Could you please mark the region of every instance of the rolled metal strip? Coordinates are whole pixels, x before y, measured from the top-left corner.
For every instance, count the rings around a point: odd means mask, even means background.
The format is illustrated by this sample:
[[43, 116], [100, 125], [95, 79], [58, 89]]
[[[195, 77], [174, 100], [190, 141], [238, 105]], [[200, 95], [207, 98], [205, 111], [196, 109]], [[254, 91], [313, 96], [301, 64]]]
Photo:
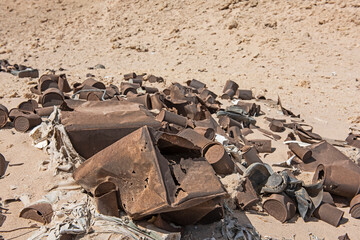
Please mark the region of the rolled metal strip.
[[223, 93], [226, 93], [228, 89], [232, 89], [232, 90], [234, 93], [235, 94], [238, 88], [239, 87], [237, 83], [231, 80], [228, 80], [225, 84], [224, 88], [223, 89]]

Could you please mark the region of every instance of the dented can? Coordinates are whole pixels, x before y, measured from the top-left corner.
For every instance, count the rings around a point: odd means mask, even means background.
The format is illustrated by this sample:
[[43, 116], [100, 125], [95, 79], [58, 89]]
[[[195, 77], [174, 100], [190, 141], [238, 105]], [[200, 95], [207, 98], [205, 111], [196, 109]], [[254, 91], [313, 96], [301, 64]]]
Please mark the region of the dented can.
[[322, 203], [314, 212], [313, 214], [316, 218], [326, 222], [336, 227], [338, 227], [343, 216], [344, 212], [340, 210], [334, 206], [328, 203]]
[[283, 223], [290, 219], [294, 217], [296, 212], [296, 206], [293, 200], [284, 193], [280, 193], [282, 194], [272, 194], [269, 198], [264, 201], [263, 206], [266, 212], [267, 212], [272, 216], [279, 221]]

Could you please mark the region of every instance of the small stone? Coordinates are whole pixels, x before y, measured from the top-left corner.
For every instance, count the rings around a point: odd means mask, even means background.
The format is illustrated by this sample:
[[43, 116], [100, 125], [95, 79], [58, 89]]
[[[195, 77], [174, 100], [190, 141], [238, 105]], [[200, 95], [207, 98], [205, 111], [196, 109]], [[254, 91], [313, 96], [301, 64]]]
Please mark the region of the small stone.
[[101, 64], [97, 64], [97, 66], [96, 64], [94, 68], [97, 69], [105, 69], [105, 66]]
[[230, 30], [238, 27], [238, 23], [234, 20], [229, 24], [228, 29]]

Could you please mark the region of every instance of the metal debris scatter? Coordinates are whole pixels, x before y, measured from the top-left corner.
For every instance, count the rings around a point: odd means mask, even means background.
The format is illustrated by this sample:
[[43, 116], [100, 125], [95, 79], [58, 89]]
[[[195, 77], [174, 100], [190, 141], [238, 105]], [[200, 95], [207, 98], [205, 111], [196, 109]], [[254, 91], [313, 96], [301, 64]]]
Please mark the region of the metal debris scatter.
[[[219, 96], [210, 90], [207, 85], [196, 79], [188, 80], [186, 84], [172, 83], [162, 88], [151, 85], [165, 82], [162, 77], [144, 74], [130, 73], [124, 75], [124, 81], [117, 85], [106, 84], [94, 76], [70, 85], [66, 74], [43, 74], [30, 91], [38, 96], [38, 101], [34, 100], [23, 102], [9, 111], [4, 105], [0, 105], [0, 128], [13, 127], [20, 132], [29, 132], [35, 147], [43, 150], [49, 154], [49, 160], [43, 163], [43, 170], [52, 170], [64, 180], [49, 188], [49, 193], [41, 200], [24, 206], [19, 216], [42, 224], [30, 239], [69, 239], [87, 235], [105, 238], [120, 237], [131, 239], [180, 239], [186, 225], [221, 223], [221, 239], [271, 239], [260, 235], [250, 226], [241, 226], [233, 211], [251, 211], [270, 215], [280, 222], [296, 221], [296, 215], [311, 223], [316, 218], [337, 227], [341, 225], [344, 213], [338, 206], [350, 206], [350, 216], [360, 219], [360, 167], [338, 149], [338, 146], [359, 148], [359, 135], [351, 132], [345, 141], [324, 138], [318, 134], [297, 115], [284, 107], [279, 96], [277, 104], [261, 95], [255, 100], [251, 90], [241, 88], [235, 81], [228, 80]], [[270, 166], [267, 162], [267, 157], [277, 150], [275, 145], [280, 142], [288, 145], [288, 151], [281, 162]], [[38, 77], [34, 69], [23, 67], [18, 69], [3, 61], [6, 71], [20, 76]], [[259, 116], [265, 115], [264, 102], [276, 108], [282, 116], [278, 118], [265, 117], [267, 125], [260, 127]], [[6, 178], [9, 163], [0, 153], [0, 178]], [[305, 182], [298, 175], [304, 172], [311, 172], [313, 179]], [[83, 197], [72, 201], [64, 201], [71, 191]], [[4, 224], [7, 213], [0, 204], [0, 226]], [[231, 176], [236, 176], [232, 187], [224, 183]], [[101, 64], [94, 68], [105, 69]], [[310, 239], [320, 239], [311, 234]], [[350, 239], [346, 234], [340, 239]]]

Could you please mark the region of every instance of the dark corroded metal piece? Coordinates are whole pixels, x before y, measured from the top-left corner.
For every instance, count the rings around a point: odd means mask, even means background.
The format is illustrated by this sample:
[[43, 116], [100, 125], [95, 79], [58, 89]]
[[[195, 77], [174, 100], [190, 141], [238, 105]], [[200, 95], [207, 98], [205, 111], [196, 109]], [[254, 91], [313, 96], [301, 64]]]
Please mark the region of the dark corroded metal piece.
[[316, 218], [326, 222], [336, 227], [338, 227], [343, 216], [344, 212], [340, 210], [334, 206], [330, 204], [326, 203], [322, 203], [314, 212], [313, 214]]
[[94, 191], [94, 195], [98, 212], [105, 215], [120, 217], [119, 210], [119, 204], [117, 187], [114, 183], [110, 182], [103, 182], [96, 187]]
[[178, 133], [178, 136], [182, 137], [188, 140], [201, 149], [202, 155], [203, 157], [210, 146], [215, 144], [215, 142], [211, 140], [206, 138], [202, 135], [198, 133], [192, 129], [184, 129]]
[[253, 98], [253, 94], [251, 90], [237, 89], [235, 96], [236, 98], [244, 100], [251, 100]]
[[3, 105], [0, 104], [0, 128], [2, 128], [7, 124], [9, 116], [9, 112], [7, 108]]
[[316, 170], [313, 179], [313, 183], [317, 182], [322, 181], [324, 186], [324, 190], [337, 195], [349, 198], [353, 198], [359, 193], [360, 189], [360, 168], [356, 164], [351, 161], [340, 161], [338, 162], [334, 162], [331, 164], [324, 165], [322, 164], [319, 165]]
[[[334, 162], [345, 161], [351, 161], [349, 158], [336, 148], [327, 142], [325, 141], [321, 141], [321, 142], [310, 145], [308, 149], [312, 151], [312, 156], [309, 160], [309, 161], [301, 163], [300, 164], [299, 166], [301, 170], [306, 171], [314, 172], [320, 163], [321, 164], [326, 165], [330, 164]], [[352, 164], [355, 165], [357, 164]]]
[[243, 128], [243, 124], [233, 119], [228, 116], [222, 115], [224, 116], [219, 116], [219, 125], [225, 129], [227, 129], [233, 126], [236, 126], [240, 128], [240, 129]]
[[198, 223], [201, 224], [208, 224], [213, 222], [218, 221], [222, 218], [224, 213], [223, 209], [221, 205], [221, 198], [215, 198], [200, 204], [183, 210], [170, 212], [162, 214], [165, 218], [179, 225], [190, 225]]
[[45, 224], [49, 224], [51, 221], [53, 214], [53, 210], [51, 205], [49, 202], [41, 201], [43, 202], [38, 202], [26, 207], [22, 209], [20, 213], [20, 217], [27, 219], [29, 219]]
[[232, 99], [236, 92], [239, 86], [238, 85], [238, 84], [231, 80], [228, 80], [225, 84], [223, 91], [223, 95], [220, 97], [223, 99]]
[[156, 217], [154, 222], [153, 223], [155, 226], [161, 229], [165, 230], [169, 232], [181, 232], [182, 230], [182, 228], [180, 227], [175, 227], [166, 221], [161, 217], [161, 214], [158, 214]]
[[150, 96], [152, 109], [156, 109], [161, 111], [164, 106], [164, 104], [161, 100], [161, 96], [162, 97], [160, 94], [156, 93], [156, 94]]
[[215, 136], [215, 130], [213, 128], [207, 127], [195, 127], [194, 130], [195, 131], [206, 138], [212, 140], [214, 140]]
[[40, 124], [41, 124], [42, 121], [40, 116], [36, 114], [32, 113], [27, 113], [29, 114], [25, 114], [17, 116], [14, 120], [14, 126], [17, 131], [21, 132], [25, 132]]
[[150, 93], [150, 94], [159, 92], [158, 88], [152, 87], [142, 86], [142, 88], [146, 93]]
[[242, 155], [246, 162], [249, 167], [251, 164], [256, 162], [263, 163], [259, 157], [257, 153], [257, 151], [255, 147], [253, 146], [247, 146], [249, 145], [245, 146], [240, 150], [243, 152]]
[[282, 132], [286, 129], [285, 128], [282, 122], [280, 121], [274, 120], [270, 122], [269, 127], [271, 131], [276, 132]]
[[88, 158], [132, 132], [146, 125], [154, 128], [159, 129], [161, 125], [147, 110], [138, 104], [127, 101], [102, 101], [98, 102], [86, 102], [79, 105], [73, 104], [75, 108], [74, 111], [63, 111], [61, 115], [61, 122], [64, 126], [75, 149], [79, 154], [85, 158]]
[[205, 158], [213, 167], [216, 173], [221, 174], [231, 174], [234, 170], [234, 164], [231, 158], [225, 150], [222, 145], [206, 138], [195, 131], [191, 129], [184, 129], [177, 134], [192, 142], [196, 146], [200, 147], [202, 154]]
[[8, 166], [8, 162], [6, 161], [4, 156], [0, 153], [0, 178], [4, 176], [7, 168]]
[[300, 147], [297, 143], [290, 143], [288, 146], [291, 151], [302, 160], [302, 161], [307, 162], [309, 161], [312, 155], [312, 151], [307, 148]]
[[54, 110], [54, 106], [48, 106], [50, 107], [41, 108], [37, 108], [35, 109], [35, 113], [40, 116], [49, 116]]
[[6, 219], [6, 216], [0, 213], [0, 226], [1, 228]]
[[192, 88], [199, 89], [206, 88], [206, 84], [203, 83], [195, 79], [191, 79], [193, 80], [189, 80], [186, 82], [189, 87], [194, 87]]
[[105, 85], [103, 83], [92, 78], [89, 78], [85, 80], [82, 84], [75, 86], [74, 91], [74, 93], [82, 89], [86, 86], [98, 89], [106, 89]]
[[18, 105], [18, 109], [25, 110], [25, 111], [34, 112], [37, 107], [38, 109], [38, 102], [35, 100], [32, 99], [21, 103]]
[[162, 110], [158, 115], [156, 118], [159, 122], [165, 121], [169, 123], [173, 123], [180, 126], [185, 128], [186, 127], [188, 126], [188, 120], [187, 118], [176, 114], [165, 110]]
[[229, 155], [225, 150], [223, 146], [219, 143], [215, 143], [209, 147], [208, 148], [204, 155], [206, 160], [211, 164], [217, 174], [230, 174], [234, 172], [234, 163]]
[[57, 105], [61, 105], [64, 101], [65, 98], [63, 92], [56, 88], [50, 88], [46, 90], [45, 90], [39, 100], [40, 103], [41, 101], [42, 106], [45, 107]]
[[296, 210], [296, 206], [292, 199], [291, 199], [284, 193], [280, 193], [282, 194], [272, 194], [269, 198], [264, 201], [263, 206], [266, 212], [270, 214], [272, 216], [279, 221], [283, 223], [295, 216]]
[[124, 79], [127, 80], [135, 78], [137, 76], [136, 73], [132, 72], [133, 73], [124, 74]]
[[272, 152], [271, 145], [271, 140], [261, 139], [250, 139], [252, 140], [247, 140], [248, 144], [255, 146], [256, 150], [260, 153], [270, 153]]
[[236, 201], [239, 206], [242, 210], [246, 210], [250, 208], [260, 201], [260, 199], [257, 194], [255, 190], [252, 185], [251, 181], [247, 179], [245, 182], [243, 189], [243, 191], [239, 191], [236, 195]]
[[349, 135], [346, 139], [345, 141], [350, 145], [357, 148], [360, 148], [360, 134], [349, 134]]
[[126, 82], [121, 82], [120, 87], [120, 89], [123, 95], [127, 95], [130, 92], [136, 94], [137, 94], [137, 89], [141, 86], [138, 84], [133, 84]]
[[353, 218], [360, 218], [360, 194], [357, 195], [351, 200], [350, 205], [350, 213]]
[[74, 180], [88, 191], [93, 192], [95, 187], [103, 181], [112, 181], [119, 189], [122, 206], [126, 213], [133, 219], [139, 219], [150, 215], [187, 209], [226, 194], [221, 183], [210, 165], [204, 158], [188, 158], [192, 156], [200, 156], [200, 149], [187, 140], [176, 135], [155, 132], [146, 126], [126, 136], [95, 155], [82, 164], [74, 173]]
[[151, 109], [152, 107], [151, 108], [151, 103], [149, 94], [142, 94], [144, 95], [140, 95], [131, 97], [127, 97], [127, 99], [128, 101], [138, 103], [143, 105], [147, 109]]

